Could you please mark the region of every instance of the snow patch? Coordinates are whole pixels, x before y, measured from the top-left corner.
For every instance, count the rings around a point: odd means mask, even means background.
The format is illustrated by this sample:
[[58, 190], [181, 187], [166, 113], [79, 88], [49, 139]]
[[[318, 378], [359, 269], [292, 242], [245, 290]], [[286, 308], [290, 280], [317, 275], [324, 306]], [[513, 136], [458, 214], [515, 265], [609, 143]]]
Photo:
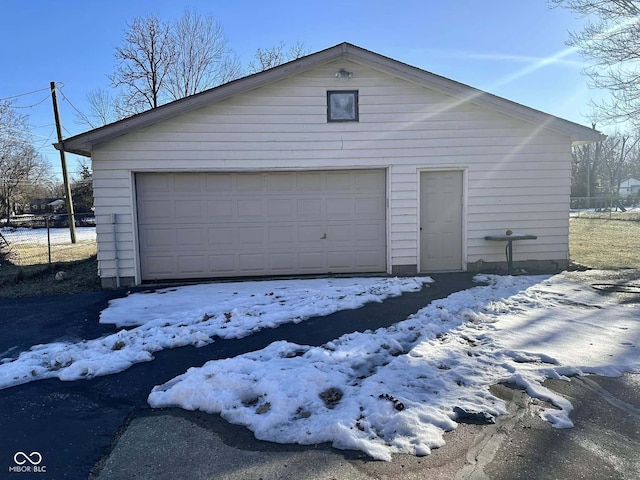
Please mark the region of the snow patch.
[[[152, 407], [173, 406], [219, 414], [232, 423], [248, 426], [259, 439], [282, 443], [313, 444], [330, 441], [336, 448], [358, 449], [379, 460], [390, 460], [393, 453], [424, 455], [444, 444], [444, 433], [457, 427], [457, 421], [486, 419], [506, 413], [505, 402], [491, 394], [488, 387], [504, 381], [524, 387], [529, 395], [553, 404], [550, 408], [539, 407], [538, 414], [557, 428], [571, 428], [571, 402], [541, 385], [546, 378], [558, 378], [592, 372], [639, 371], [640, 365], [637, 346], [621, 342], [623, 336], [640, 338], [640, 326], [637, 309], [614, 305], [561, 276], [500, 277], [483, 275], [476, 278], [489, 284], [453, 294], [432, 303], [399, 324], [372, 332], [347, 334], [320, 347], [306, 347], [286, 342], [276, 342], [264, 349], [229, 359], [211, 361], [153, 389], [147, 400]], [[331, 403], [325, 400], [329, 390], [335, 392]]]
[[389, 297], [420, 290], [433, 280], [428, 277], [405, 278], [321, 279], [210, 284], [164, 289], [148, 293], [136, 293], [111, 301], [108, 308], [101, 312], [100, 322], [131, 327], [101, 338], [75, 343], [55, 343], [34, 346], [14, 359], [8, 358], [0, 360], [0, 389], [44, 378], [55, 377], [69, 381], [121, 372], [136, 363], [153, 360], [152, 352], [188, 345], [200, 347], [211, 343], [217, 338], [240, 338], [265, 328], [273, 328], [285, 323], [300, 322], [313, 316], [323, 316], [340, 310], [357, 308], [369, 302], [380, 302]]

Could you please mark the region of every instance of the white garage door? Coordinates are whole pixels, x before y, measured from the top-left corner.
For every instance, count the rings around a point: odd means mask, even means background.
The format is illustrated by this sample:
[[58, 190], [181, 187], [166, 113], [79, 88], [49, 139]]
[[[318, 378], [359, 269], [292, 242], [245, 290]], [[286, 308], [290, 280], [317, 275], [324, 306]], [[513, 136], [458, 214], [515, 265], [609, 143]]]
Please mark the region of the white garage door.
[[345, 171], [231, 173], [140, 173], [136, 175], [137, 206], [142, 280], [150, 280], [267, 275], [372, 272], [386, 272], [385, 170], [351, 170]]

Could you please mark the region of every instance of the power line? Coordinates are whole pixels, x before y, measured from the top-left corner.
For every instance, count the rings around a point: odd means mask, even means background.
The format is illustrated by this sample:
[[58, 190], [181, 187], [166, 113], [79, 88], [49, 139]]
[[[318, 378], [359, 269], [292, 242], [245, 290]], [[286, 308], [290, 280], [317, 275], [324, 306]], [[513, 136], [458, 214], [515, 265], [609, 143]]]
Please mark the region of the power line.
[[58, 87], [58, 91], [59, 91], [64, 100], [66, 100], [73, 109], [79, 114], [82, 119], [88, 123], [91, 127], [95, 129], [96, 128], [90, 120], [77, 108], [73, 104], [66, 96], [63, 92], [60, 87]]
[[11, 109], [12, 108], [17, 109], [23, 109], [32, 108], [41, 104], [50, 98], [50, 94], [46, 96], [46, 97], [34, 104], [25, 106], [12, 105]]
[[[0, 129], [3, 128], [10, 130], [14, 132], [26, 134], [42, 138], [48, 139], [51, 137], [48, 137], [41, 135], [25, 130], [18, 129], [14, 127], [7, 125], [0, 124]], [[0, 133], [2, 133], [1, 129]]]
[[49, 90], [49, 88], [45, 88], [33, 91], [15, 95], [9, 97], [1, 98], [0, 97], [0, 101], [5, 101], [29, 95], [47, 90]]
[[56, 132], [55, 127], [54, 127], [49, 134], [49, 136], [45, 139], [40, 141], [40, 143], [43, 147], [44, 146], [50, 147], [53, 139], [53, 134]]
[[[47, 150], [52, 151], [53, 147], [52, 145], [47, 142], [47, 143], [40, 145], [32, 145], [33, 149], [40, 152]], [[5, 135], [4, 139], [8, 139], [13, 140], [22, 141], [24, 140], [18, 137], [6, 136]]]

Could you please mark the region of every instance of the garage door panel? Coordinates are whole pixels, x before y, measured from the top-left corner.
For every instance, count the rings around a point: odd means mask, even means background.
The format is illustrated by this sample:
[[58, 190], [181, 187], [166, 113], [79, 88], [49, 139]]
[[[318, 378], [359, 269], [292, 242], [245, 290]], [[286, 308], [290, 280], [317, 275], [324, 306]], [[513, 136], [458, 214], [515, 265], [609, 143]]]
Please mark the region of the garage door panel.
[[269, 198], [266, 203], [267, 207], [267, 211], [266, 214], [268, 218], [274, 218], [287, 219], [291, 221], [295, 220], [295, 202], [293, 199], [281, 198]]
[[353, 225], [348, 225], [335, 224], [327, 226], [327, 242], [344, 242], [353, 243], [354, 238], [353, 231]]
[[167, 173], [164, 174], [156, 173], [152, 175], [136, 175], [136, 187], [138, 198], [144, 197], [146, 194], [153, 193], [157, 193], [161, 195], [165, 195], [173, 190], [172, 181], [172, 175]]
[[322, 241], [325, 234], [324, 230], [325, 230], [324, 226], [320, 225], [302, 225], [297, 227], [298, 235], [298, 242], [305, 247], [309, 247], [313, 245], [320, 246]]
[[298, 173], [296, 176], [296, 189], [300, 192], [319, 191], [323, 189], [323, 179], [315, 172], [310, 172], [308, 173]]
[[210, 255], [209, 259], [210, 271], [214, 276], [229, 276], [233, 274], [237, 269], [236, 262], [236, 254], [220, 254], [218, 255]]
[[204, 274], [206, 271], [207, 259], [205, 255], [180, 255], [177, 259], [177, 268], [178, 272], [188, 278], [198, 276]]
[[355, 189], [358, 191], [367, 191], [378, 192], [385, 189], [385, 182], [386, 180], [384, 175], [379, 175], [379, 171], [364, 171], [357, 175], [354, 180], [355, 182]]
[[328, 218], [353, 218], [355, 209], [354, 208], [354, 198], [344, 198], [337, 197], [339, 198], [330, 198], [326, 200], [326, 213]]
[[261, 219], [264, 215], [263, 208], [264, 200], [256, 198], [254, 199], [245, 199], [237, 201], [237, 216], [242, 220], [246, 220], [246, 217], [252, 217], [256, 219]]
[[239, 174], [236, 176], [237, 186], [237, 190], [243, 192], [262, 192], [264, 188], [263, 183], [264, 179], [264, 175], [259, 173], [253, 174]]
[[254, 273], [259, 274], [266, 271], [265, 253], [239, 253], [238, 258], [239, 262], [239, 271], [246, 273]]
[[355, 241], [362, 245], [368, 242], [373, 242], [377, 244], [385, 240], [385, 226], [378, 223], [361, 223], [354, 225], [354, 231]]
[[171, 228], [149, 228], [142, 231], [140, 235], [140, 244], [147, 249], [152, 249], [155, 247], [160, 247], [164, 250], [170, 249], [176, 243], [174, 230]]
[[188, 228], [180, 228], [176, 229], [176, 243], [184, 247], [189, 246], [194, 246], [203, 251], [206, 247], [205, 237], [204, 232], [202, 227]]
[[147, 267], [149, 275], [156, 275], [161, 276], [174, 274], [175, 270], [174, 262], [174, 258], [170, 256], [163, 256], [147, 255]]
[[139, 203], [139, 216], [143, 219], [143, 224], [154, 224], [162, 221], [169, 216], [174, 216], [174, 203], [168, 200], [156, 199], [152, 200], [147, 200]]
[[363, 251], [357, 251], [355, 255], [356, 261], [356, 266], [359, 268], [379, 268], [381, 264], [385, 264], [385, 259], [378, 250], [365, 250]]
[[324, 203], [321, 198], [305, 198], [297, 200], [297, 213], [296, 217], [300, 220], [309, 219], [313, 218], [318, 219], [324, 217]]
[[254, 226], [238, 227], [236, 233], [237, 231], [237, 244], [241, 247], [247, 245], [256, 246], [254, 245], [263, 246], [265, 241], [264, 227], [260, 225], [258, 226]]
[[219, 228], [210, 228], [208, 231], [209, 245], [215, 247], [219, 247], [226, 246], [231, 247], [234, 245], [235, 241], [234, 229], [231, 227], [222, 228], [218, 227]]
[[334, 272], [352, 271], [354, 266], [355, 262], [353, 258], [353, 252], [349, 251], [329, 251], [327, 255], [329, 271]]
[[283, 246], [289, 247], [291, 245], [296, 244], [296, 229], [293, 225], [289, 226], [277, 225], [268, 227], [268, 244], [274, 247]]
[[231, 200], [218, 199], [216, 200], [209, 200], [206, 202], [207, 214], [207, 219], [217, 221], [222, 221], [229, 220], [233, 219], [234, 211], [234, 202]]
[[336, 190], [343, 191], [351, 189], [353, 176], [348, 172], [329, 172], [326, 176], [326, 190]]
[[291, 271], [295, 269], [297, 265], [296, 255], [292, 253], [274, 253], [269, 255], [269, 266], [271, 271], [276, 272], [281, 272], [286, 273]]
[[141, 272], [144, 280], [308, 273], [378, 272], [386, 270], [386, 183], [384, 170], [360, 171], [299, 172], [140, 174], [136, 175]]
[[298, 267], [301, 273], [316, 273], [325, 271], [326, 265], [325, 255], [323, 253], [315, 251], [317, 252], [303, 252], [299, 253], [298, 258], [299, 262]]
[[192, 222], [195, 220], [201, 221], [204, 217], [203, 201], [197, 199], [192, 200], [176, 200], [174, 206], [176, 218], [178, 220], [182, 223], [187, 222]]
[[184, 194], [190, 196], [199, 196], [203, 189], [204, 179], [201, 175], [194, 173], [182, 173], [174, 175], [173, 190], [176, 193]]
[[270, 192], [290, 192], [294, 190], [295, 182], [295, 173], [273, 173], [267, 176], [266, 189]]
[[372, 196], [368, 196], [363, 198], [362, 197], [354, 199], [354, 206], [355, 214], [360, 218], [371, 218], [382, 219], [385, 215], [384, 199]]
[[233, 174], [224, 174], [216, 173], [214, 174], [205, 174], [205, 190], [210, 193], [218, 193], [229, 192], [233, 191], [234, 187], [234, 179]]

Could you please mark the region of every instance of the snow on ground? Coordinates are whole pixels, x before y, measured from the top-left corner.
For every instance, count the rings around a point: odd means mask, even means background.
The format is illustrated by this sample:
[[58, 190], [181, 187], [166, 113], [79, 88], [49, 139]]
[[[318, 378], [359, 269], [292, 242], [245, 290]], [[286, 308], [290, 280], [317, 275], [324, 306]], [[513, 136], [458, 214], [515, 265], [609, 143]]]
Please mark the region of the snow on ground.
[[[343, 336], [319, 348], [281, 341], [255, 352], [227, 359], [211, 361], [151, 390], [148, 400], [152, 407], [176, 406], [220, 414], [230, 422], [247, 426], [258, 438], [281, 443], [313, 444], [327, 441], [339, 448], [360, 450], [378, 459], [389, 460], [395, 451], [423, 455], [444, 444], [444, 432], [455, 428], [459, 420], [489, 422], [507, 411], [504, 402], [490, 393], [489, 386], [503, 381], [523, 387], [531, 396], [547, 401], [537, 404], [538, 414], [558, 428], [571, 427], [569, 400], [542, 386], [543, 380], [590, 373], [617, 375], [626, 371], [640, 372], [640, 312], [636, 305], [620, 305], [563, 276], [479, 276], [475, 279], [487, 283], [434, 302], [392, 327]], [[188, 344], [205, 345], [219, 338], [239, 338], [258, 330], [350, 308], [421, 288], [430, 278], [359, 278], [223, 283], [165, 289], [150, 293], [137, 293], [112, 301], [99, 320], [127, 328], [106, 337], [74, 343], [38, 344], [14, 359], [0, 360], [0, 388], [48, 377], [74, 380], [123, 371], [135, 362], [152, 360], [154, 351]]]
[[[19, 244], [31, 244], [35, 243], [47, 245], [48, 240], [46, 228], [31, 229], [27, 228], [9, 228], [5, 227], [0, 229], [2, 235], [10, 245]], [[71, 244], [69, 228], [50, 228], [50, 238], [51, 244]], [[95, 241], [96, 237], [96, 227], [76, 227], [76, 241]]]
[[640, 314], [636, 306], [617, 305], [560, 275], [549, 278], [537, 276], [513, 277], [481, 276], [477, 279], [489, 283], [434, 302], [399, 324], [372, 332], [347, 334], [321, 347], [308, 347], [280, 341], [261, 350], [229, 359], [211, 361], [153, 389], [148, 400], [152, 407], [178, 406], [187, 409], [218, 413], [230, 422], [247, 426], [260, 439], [283, 443], [313, 444], [330, 441], [336, 448], [360, 450], [377, 459], [390, 460], [391, 454], [399, 452], [423, 455], [444, 444], [444, 432], [453, 429], [461, 418], [490, 422], [497, 415], [506, 413], [505, 403], [489, 392], [489, 386], [504, 381], [524, 387], [530, 395], [550, 403], [538, 407], [539, 415], [557, 428], [572, 427], [570, 401], [541, 385], [544, 379], [591, 373], [617, 375], [625, 371], [640, 371]]
[[429, 277], [414, 278], [352, 278], [246, 282], [195, 285], [135, 294], [111, 301], [108, 308], [101, 312], [100, 322], [128, 328], [107, 336], [75, 343], [54, 343], [34, 346], [14, 359], [0, 359], [0, 389], [44, 378], [57, 377], [62, 380], [75, 380], [116, 373], [136, 363], [153, 359], [152, 352], [187, 345], [204, 346], [218, 338], [240, 338], [265, 328], [272, 328], [284, 323], [298, 322], [313, 316], [323, 316], [340, 310], [357, 308], [369, 302], [380, 302], [386, 298], [421, 289], [423, 285], [433, 282]]
[[597, 208], [574, 208], [570, 209], [570, 218], [578, 218], [583, 215], [604, 215], [608, 214], [618, 216], [624, 216], [624, 213], [636, 213], [640, 212], [640, 206], [636, 205], [630, 206], [624, 206], [625, 210], [623, 213], [615, 204], [609, 207]]

